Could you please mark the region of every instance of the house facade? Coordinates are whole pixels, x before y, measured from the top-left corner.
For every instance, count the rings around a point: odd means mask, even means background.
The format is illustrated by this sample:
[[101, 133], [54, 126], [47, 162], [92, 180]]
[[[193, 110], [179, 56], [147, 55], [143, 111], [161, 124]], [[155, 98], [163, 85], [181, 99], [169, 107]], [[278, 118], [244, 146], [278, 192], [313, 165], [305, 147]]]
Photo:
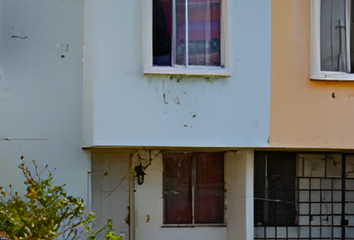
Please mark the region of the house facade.
[[255, 227], [254, 239], [350, 239], [354, 238], [353, 197], [353, 123], [351, 119], [354, 113], [352, 98], [353, 90], [353, 76], [351, 68], [351, 22], [352, 16], [351, 1], [306, 1], [272, 1], [272, 41], [270, 129], [268, 151], [257, 151], [255, 159], [254, 223]]
[[[132, 239], [253, 239], [253, 149], [268, 146], [270, 110], [270, 1], [208, 1], [191, 1], [186, 6], [185, 1], [109, 1], [103, 2], [85, 1], [84, 62], [84, 103], [83, 118], [84, 150], [91, 152], [92, 166], [92, 210], [97, 213], [99, 219], [111, 218], [123, 235]], [[164, 47], [163, 38], [172, 46]], [[204, 29], [196, 33], [194, 29]]]
[[28, 161], [34, 159], [40, 165], [48, 164], [54, 171], [54, 178], [57, 183], [66, 183], [68, 193], [85, 198], [88, 208], [96, 213], [98, 226], [111, 218], [117, 233], [130, 240], [157, 239], [305, 239], [354, 239], [354, 172], [353, 80], [350, 44], [351, 0], [271, 0], [135, 0], [127, 1], [37, 0], [25, 1], [0, 0], [0, 181], [2, 186], [10, 184], [21, 189], [23, 180], [16, 169], [22, 155]]

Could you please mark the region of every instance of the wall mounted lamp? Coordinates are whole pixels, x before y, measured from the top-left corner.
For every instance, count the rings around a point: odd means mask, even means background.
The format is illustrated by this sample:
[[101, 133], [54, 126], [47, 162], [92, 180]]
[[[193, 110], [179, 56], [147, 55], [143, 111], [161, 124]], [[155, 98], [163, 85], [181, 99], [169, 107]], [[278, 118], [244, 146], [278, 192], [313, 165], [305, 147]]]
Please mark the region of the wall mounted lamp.
[[137, 181], [138, 185], [142, 185], [144, 182], [144, 176], [146, 175], [144, 171], [145, 169], [142, 165], [142, 164], [139, 165], [134, 168], [134, 169], [136, 173], [137, 179]]

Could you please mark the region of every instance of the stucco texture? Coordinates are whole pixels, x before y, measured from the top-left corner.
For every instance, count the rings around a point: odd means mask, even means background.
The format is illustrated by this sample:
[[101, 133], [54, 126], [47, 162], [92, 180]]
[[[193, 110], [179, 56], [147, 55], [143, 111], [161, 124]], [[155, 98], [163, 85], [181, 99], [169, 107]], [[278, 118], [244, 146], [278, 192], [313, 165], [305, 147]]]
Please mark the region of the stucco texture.
[[[152, 0], [118, 1], [111, 0], [102, 2], [92, 1], [85, 1], [84, 88], [83, 127], [85, 135], [83, 141], [85, 147], [102, 146], [152, 146], [185, 147], [243, 147], [266, 146], [269, 132], [270, 42], [270, 5], [269, 1], [249, 0], [227, 1], [227, 13], [229, 48], [231, 77], [202, 77], [159, 75], [143, 75], [144, 44], [150, 41], [151, 30], [144, 27], [143, 23], [153, 19], [142, 17], [148, 14], [149, 9], [142, 8], [146, 5], [151, 10]], [[254, 66], [258, 66], [255, 72]]]
[[310, 80], [311, 58], [311, 1], [285, 0], [272, 0], [272, 37], [271, 42], [272, 46], [271, 89], [271, 106], [269, 146], [278, 147], [310, 149], [344, 149], [353, 148], [354, 144], [354, 82], [332, 81], [318, 81]]

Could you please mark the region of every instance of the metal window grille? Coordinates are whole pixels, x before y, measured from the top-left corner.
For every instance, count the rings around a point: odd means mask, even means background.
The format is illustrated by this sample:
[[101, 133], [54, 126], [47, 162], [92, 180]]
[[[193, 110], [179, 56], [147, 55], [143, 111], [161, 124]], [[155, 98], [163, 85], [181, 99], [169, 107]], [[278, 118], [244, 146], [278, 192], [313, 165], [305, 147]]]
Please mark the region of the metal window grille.
[[[318, 240], [323, 239], [339, 240], [348, 239], [354, 239], [354, 180], [353, 176], [354, 156], [341, 154], [299, 154], [293, 155], [296, 168], [296, 176], [294, 176], [294, 188], [295, 196], [294, 201], [290, 202], [288, 206], [294, 206], [295, 212], [293, 224], [288, 222], [281, 215], [277, 214], [277, 208], [270, 210], [266, 208], [267, 203], [286, 204], [286, 200], [279, 198], [271, 198], [267, 196], [260, 198], [257, 184], [259, 185], [256, 175], [260, 172], [260, 164], [262, 167], [262, 161], [268, 163], [268, 168], [264, 175], [266, 180], [272, 177], [271, 173], [274, 166], [273, 162], [277, 162], [274, 153], [261, 152], [255, 154], [255, 214], [254, 239], [279, 239], [283, 240], [298, 239]], [[276, 219], [272, 221], [259, 221], [259, 214], [263, 212], [263, 218], [266, 219], [265, 215], [271, 216], [275, 216]], [[284, 153], [283, 160], [289, 158], [288, 153]], [[279, 188], [273, 186], [273, 191]], [[292, 178], [288, 174], [286, 178]], [[278, 153], [278, 157], [283, 154]]]

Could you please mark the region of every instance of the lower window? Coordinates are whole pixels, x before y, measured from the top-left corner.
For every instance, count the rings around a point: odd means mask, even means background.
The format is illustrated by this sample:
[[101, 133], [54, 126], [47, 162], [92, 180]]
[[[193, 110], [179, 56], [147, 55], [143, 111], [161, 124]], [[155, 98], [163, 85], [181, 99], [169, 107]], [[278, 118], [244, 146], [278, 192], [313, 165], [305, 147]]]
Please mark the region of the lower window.
[[223, 153], [207, 153], [165, 152], [163, 155], [163, 167], [164, 165], [163, 180], [164, 212], [164, 224], [194, 225], [197, 224], [224, 224], [224, 168]]
[[255, 226], [289, 226], [296, 225], [295, 190], [296, 164], [296, 154], [285, 152], [255, 152], [254, 173], [254, 222]]

